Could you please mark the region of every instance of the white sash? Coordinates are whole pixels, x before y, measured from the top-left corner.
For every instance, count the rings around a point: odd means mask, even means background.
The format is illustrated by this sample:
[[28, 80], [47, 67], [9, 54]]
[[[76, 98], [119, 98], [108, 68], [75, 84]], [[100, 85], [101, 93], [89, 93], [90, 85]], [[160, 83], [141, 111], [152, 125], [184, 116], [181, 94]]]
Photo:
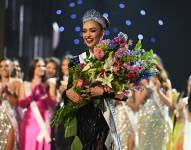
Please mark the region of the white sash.
[[45, 138], [45, 140], [47, 143], [51, 142], [51, 139], [49, 134], [48, 131], [49, 124], [44, 122], [44, 121], [41, 115], [37, 105], [35, 101], [34, 101], [30, 103], [30, 106], [37, 122], [41, 130], [37, 137], [37, 141], [40, 142], [44, 139], [42, 138]]

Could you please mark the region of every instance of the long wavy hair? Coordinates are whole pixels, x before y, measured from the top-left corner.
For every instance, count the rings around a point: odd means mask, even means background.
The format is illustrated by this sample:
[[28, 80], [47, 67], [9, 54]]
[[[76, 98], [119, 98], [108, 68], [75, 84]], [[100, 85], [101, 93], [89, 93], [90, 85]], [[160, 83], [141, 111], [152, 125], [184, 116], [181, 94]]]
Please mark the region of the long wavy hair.
[[169, 78], [168, 75], [168, 74], [163, 65], [161, 58], [157, 55], [155, 55], [156, 59], [158, 63], [156, 65], [156, 69], [158, 69], [160, 73], [159, 73], [158, 77], [160, 82], [163, 89], [167, 91], [168, 89], [168, 83], [167, 83]]

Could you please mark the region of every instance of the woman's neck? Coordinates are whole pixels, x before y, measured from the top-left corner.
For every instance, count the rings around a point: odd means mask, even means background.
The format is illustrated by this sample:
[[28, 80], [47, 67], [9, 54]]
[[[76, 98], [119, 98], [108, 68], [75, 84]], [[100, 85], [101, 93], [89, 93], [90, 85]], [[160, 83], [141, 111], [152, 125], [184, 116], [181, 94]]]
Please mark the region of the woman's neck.
[[32, 80], [33, 83], [41, 83], [42, 82], [42, 78], [41, 78], [38, 76], [34, 76], [34, 78]]
[[1, 77], [1, 83], [5, 83], [9, 82], [9, 77]]

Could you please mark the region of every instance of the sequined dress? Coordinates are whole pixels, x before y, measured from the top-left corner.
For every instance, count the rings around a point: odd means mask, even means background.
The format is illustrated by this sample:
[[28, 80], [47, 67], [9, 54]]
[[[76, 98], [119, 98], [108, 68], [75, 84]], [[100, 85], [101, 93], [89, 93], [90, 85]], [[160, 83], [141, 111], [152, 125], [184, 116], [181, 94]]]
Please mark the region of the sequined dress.
[[9, 131], [11, 128], [12, 127], [10, 119], [8, 117], [8, 115], [7, 115], [5, 110], [3, 106], [2, 105], [1, 103], [0, 105], [0, 150], [4, 150], [6, 146], [7, 142], [8, 138], [7, 140], [7, 136], [9, 132]]
[[140, 132], [140, 137], [139, 150], [166, 150], [167, 134], [168, 133], [167, 124], [164, 115], [163, 111], [164, 105], [163, 105], [157, 92], [158, 91], [156, 91], [152, 89], [152, 91], [150, 95], [150, 98], [147, 99], [140, 112], [139, 118]]
[[132, 128], [131, 123], [129, 119], [129, 117], [126, 111], [132, 111], [127, 107], [129, 106], [125, 105], [122, 104], [126, 102], [119, 102], [116, 106], [117, 121], [117, 125], [119, 130], [120, 139], [121, 143], [121, 150], [128, 150], [128, 138], [131, 132], [132, 132]]

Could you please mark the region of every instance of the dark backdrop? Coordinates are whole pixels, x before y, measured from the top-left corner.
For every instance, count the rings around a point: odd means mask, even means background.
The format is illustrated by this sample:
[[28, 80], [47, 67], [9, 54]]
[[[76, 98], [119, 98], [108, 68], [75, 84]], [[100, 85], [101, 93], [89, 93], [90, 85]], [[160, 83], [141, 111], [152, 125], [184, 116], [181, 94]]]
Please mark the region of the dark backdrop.
[[[190, 68], [191, 64], [190, 58], [191, 54], [190, 46], [191, 36], [191, 14], [189, 11], [190, 5], [188, 0], [128, 0], [56, 0], [24, 0], [26, 1], [18, 0], [9, 0], [9, 6], [5, 11], [6, 15], [5, 28], [5, 47], [7, 51], [7, 56], [11, 58], [16, 57], [20, 59], [26, 71], [27, 70], [29, 61], [31, 61], [37, 55], [34, 55], [34, 48], [35, 36], [38, 39], [42, 38], [42, 39], [38, 48], [38, 55], [43, 57], [54, 56], [61, 58], [63, 55], [70, 54], [74, 55], [79, 54], [85, 49], [81, 35], [78, 31], [81, 26], [81, 17], [86, 10], [93, 8], [103, 13], [107, 13], [112, 26], [107, 33], [106, 38], [110, 38], [116, 35], [120, 30], [128, 34], [130, 38], [136, 42], [138, 34], [143, 34], [143, 45], [146, 50], [153, 49], [162, 59], [165, 67], [169, 73], [170, 78], [174, 87], [180, 90], [184, 89], [186, 85], [186, 81], [191, 72]], [[52, 49], [52, 22], [57, 22], [62, 32], [60, 32], [60, 42], [55, 50]], [[24, 19], [23, 23], [24, 29], [22, 44], [23, 46], [21, 57], [19, 54], [19, 26], [20, 28], [19, 14], [21, 5], [24, 5]], [[144, 15], [139, 14], [141, 10], [147, 14]], [[158, 20], [161, 20], [163, 25], [159, 25]], [[127, 25], [126, 20], [130, 21], [131, 24]], [[77, 27], [77, 31], [75, 31], [75, 27]]]

